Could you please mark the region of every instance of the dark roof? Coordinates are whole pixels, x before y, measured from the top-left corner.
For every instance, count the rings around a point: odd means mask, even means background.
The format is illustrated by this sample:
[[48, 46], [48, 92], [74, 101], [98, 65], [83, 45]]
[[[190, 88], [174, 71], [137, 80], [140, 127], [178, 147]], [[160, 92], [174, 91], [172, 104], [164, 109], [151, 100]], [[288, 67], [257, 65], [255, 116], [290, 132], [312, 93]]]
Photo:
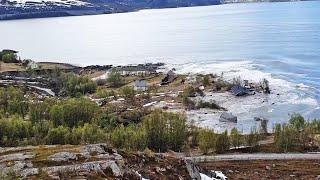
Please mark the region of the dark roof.
[[236, 96], [241, 96], [246, 95], [250, 93], [250, 90], [244, 87], [237, 85], [235, 87], [234, 85], [231, 89], [231, 93], [235, 95]]
[[15, 54], [19, 52], [17, 51], [8, 49], [4, 49], [3, 48], [2, 53], [14, 53]]

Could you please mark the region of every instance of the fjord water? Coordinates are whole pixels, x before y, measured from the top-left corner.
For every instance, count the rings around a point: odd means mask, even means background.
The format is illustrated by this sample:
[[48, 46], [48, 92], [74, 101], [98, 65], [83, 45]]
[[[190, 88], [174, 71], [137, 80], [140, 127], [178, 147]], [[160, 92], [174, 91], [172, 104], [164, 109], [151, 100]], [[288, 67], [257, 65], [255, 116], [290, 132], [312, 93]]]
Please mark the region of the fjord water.
[[269, 79], [275, 94], [267, 98], [267, 104], [259, 103], [259, 108], [250, 107], [250, 101], [240, 109], [233, 109], [234, 113], [244, 120], [243, 124], [253, 119], [246, 116], [249, 112], [254, 115], [261, 115], [280, 121], [288, 118], [288, 113], [298, 112], [309, 118], [320, 117], [319, 107], [320, 53], [320, 1], [304, 2], [234, 4], [215, 6], [151, 10], [120, 14], [88, 16], [5, 21], [0, 22], [0, 48], [9, 48], [19, 50], [22, 57], [27, 57], [39, 61], [57, 61], [81, 65], [102, 64], [120, 64], [154, 62], [164, 62], [177, 69], [181, 73], [190, 71], [197, 72], [223, 73], [227, 79], [240, 75], [243, 79], [260, 80], [265, 77]]

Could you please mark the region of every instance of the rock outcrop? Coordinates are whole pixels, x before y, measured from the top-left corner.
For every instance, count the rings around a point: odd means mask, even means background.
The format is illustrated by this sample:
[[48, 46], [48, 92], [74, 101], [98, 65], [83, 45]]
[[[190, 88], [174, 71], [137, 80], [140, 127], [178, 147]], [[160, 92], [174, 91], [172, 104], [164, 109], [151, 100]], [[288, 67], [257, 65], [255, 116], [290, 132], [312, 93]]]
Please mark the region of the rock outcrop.
[[0, 179], [3, 177], [17, 179], [17, 178], [28, 179], [128, 179], [132, 180], [149, 179], [190, 179], [186, 164], [183, 159], [168, 156], [164, 154], [150, 154], [150, 152], [142, 152], [128, 153], [111, 148], [106, 144], [91, 144], [82, 146], [60, 145], [27, 147], [9, 148], [1, 148], [0, 157]]
[[48, 157], [49, 160], [53, 161], [57, 161], [59, 162], [64, 161], [77, 160], [77, 158], [76, 154], [68, 152], [61, 152], [54, 154]]
[[121, 177], [123, 174], [119, 167], [115, 162], [116, 161], [108, 161], [104, 160], [106, 161], [97, 161], [87, 162], [79, 164], [62, 166], [55, 166], [43, 168], [42, 171], [47, 173], [49, 177], [53, 179], [57, 179], [61, 178], [61, 175], [76, 176], [89, 176], [93, 174], [100, 174], [104, 176], [106, 176], [106, 172], [111, 169], [112, 175], [112, 176], [117, 177]]

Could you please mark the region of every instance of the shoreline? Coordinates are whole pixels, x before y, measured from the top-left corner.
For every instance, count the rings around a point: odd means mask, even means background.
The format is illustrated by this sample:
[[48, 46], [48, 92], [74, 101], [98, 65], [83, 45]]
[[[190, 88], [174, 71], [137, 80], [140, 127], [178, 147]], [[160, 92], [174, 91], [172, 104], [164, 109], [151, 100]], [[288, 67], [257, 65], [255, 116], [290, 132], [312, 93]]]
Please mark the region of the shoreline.
[[129, 13], [150, 10], [168, 9], [185, 8], [193, 7], [210, 6], [224, 5], [233, 4], [242, 4], [263, 3], [277, 3], [292, 2], [313, 1], [317, 1], [315, 0], [298, 0], [294, 1], [286, 0], [270, 1], [266, 0], [248, 1], [243, 1], [236, 2], [230, 1], [223, 1], [215, 2], [211, 4], [187, 5], [188, 6], [164, 7], [145, 7], [135, 8], [127, 10], [121, 10], [114, 12], [111, 11], [106, 9], [100, 10], [64, 10], [37, 12], [26, 13], [10, 14], [0, 14], [0, 22], [3, 21], [21, 20], [30, 19], [55, 18], [58, 17], [64, 17], [83, 16], [104, 15], [110, 14]]
[[[151, 158], [167, 159], [166, 167], [175, 162], [180, 162], [179, 167], [174, 166], [166, 169], [150, 168], [146, 171], [140, 166], [130, 166], [126, 171], [133, 170], [140, 177], [151, 178], [151, 174], [158, 178], [163, 173], [155, 175], [153, 169], [158, 173], [171, 170], [176, 167], [175, 173], [181, 175], [183, 171], [186, 177], [193, 177], [197, 176], [206, 177], [226, 177], [233, 177], [241, 172], [253, 177], [259, 177], [256, 173], [246, 167], [235, 171], [232, 164], [237, 165], [239, 161], [246, 162], [253, 161], [266, 169], [271, 176], [270, 170], [279, 168], [283, 164], [301, 159], [292, 157], [298, 156], [305, 160], [303, 164], [308, 165], [318, 159], [316, 154], [319, 150], [319, 124], [317, 120], [309, 122], [299, 115], [291, 116], [287, 125], [277, 122], [276, 130], [268, 128], [268, 123], [274, 120], [253, 113], [249, 111], [241, 112], [247, 109], [249, 105], [253, 108], [264, 102], [273, 105], [273, 101], [267, 102], [268, 96], [280, 96], [269, 84], [267, 80], [260, 82], [253, 82], [236, 77], [231, 83], [216, 74], [177, 74], [174, 68], [166, 72], [165, 63], [118, 66], [98, 66], [76, 67], [61, 63], [42, 63], [40, 67], [30, 61], [24, 71], [9, 71], [5, 73], [0, 73], [0, 86], [5, 85], [0, 91], [3, 95], [19, 92], [23, 101], [28, 103], [29, 111], [20, 118], [15, 120], [7, 113], [1, 119], [1, 128], [11, 127], [10, 123], [24, 124], [33, 130], [36, 125], [46, 122], [58, 122], [63, 118], [62, 125], [51, 127], [38, 141], [31, 141], [36, 137], [33, 133], [22, 141], [5, 141], [1, 138], [0, 143], [6, 143], [0, 150], [0, 165], [5, 168], [1, 172], [7, 175], [8, 169], [16, 166], [17, 160], [24, 162], [32, 162], [30, 166], [23, 166], [14, 172], [19, 176], [42, 177], [43, 173], [49, 177], [59, 177], [64, 174], [71, 178], [84, 171], [86, 177], [93, 174], [97, 176], [106, 177], [105, 173], [99, 174], [99, 168], [87, 168], [92, 166], [96, 167], [115, 167], [124, 165], [123, 161], [138, 163], [137, 157], [145, 162]], [[171, 138], [180, 140], [180, 149], [175, 149], [171, 146], [164, 144], [168, 148], [163, 150], [151, 146], [154, 141], [150, 140], [158, 127], [161, 132], [175, 132], [162, 135], [159, 139]], [[290, 146], [289, 150], [295, 154], [283, 154], [288, 151], [279, 139], [284, 137], [285, 128], [291, 128], [291, 133], [285, 138], [291, 138], [288, 144], [299, 136], [298, 145]], [[80, 115], [84, 112], [92, 114], [91, 122], [81, 125]], [[252, 122], [258, 124], [256, 129], [251, 129], [250, 133], [236, 126], [243, 123], [249, 129]], [[294, 122], [298, 120], [303, 121], [303, 131], [295, 130]], [[119, 173], [122, 168], [112, 169], [114, 175], [118, 177], [127, 175]], [[49, 110], [48, 119], [44, 117], [40, 122], [34, 119], [46, 114]], [[249, 121], [243, 121], [242, 113], [252, 116]], [[151, 166], [161, 167], [161, 162], [157, 160]], [[209, 123], [216, 123], [210, 127], [206, 127], [205, 117]], [[190, 118], [190, 112], [202, 117]], [[227, 166], [213, 167], [217, 164], [231, 164]], [[69, 173], [69, 169], [76, 169], [76, 174]], [[71, 121], [80, 125], [68, 126]], [[60, 136], [52, 136], [53, 131]], [[305, 131], [306, 128], [312, 128], [312, 131]], [[138, 146], [131, 146], [132, 141]], [[2, 164], [11, 161], [16, 163]], [[235, 109], [240, 109], [240, 115]], [[138, 139], [126, 140], [133, 137]], [[277, 164], [269, 167], [270, 163]], [[292, 168], [297, 167], [293, 162]], [[4, 122], [10, 125], [3, 126]], [[282, 177], [288, 176], [285, 172]], [[221, 126], [227, 124], [231, 127]], [[77, 131], [81, 133], [74, 136]], [[216, 130], [220, 125], [221, 130]], [[5, 129], [5, 133], [10, 132]], [[212, 115], [216, 116], [215, 120]]]
[[[301, 100], [301, 104], [297, 101], [299, 97], [294, 97], [289, 93], [285, 91], [281, 91], [271, 83], [271, 94], [265, 96], [263, 93], [259, 93], [242, 97], [237, 97], [231, 94], [230, 91], [213, 91], [210, 88], [203, 91], [205, 95], [189, 98], [196, 102], [202, 101], [205, 102], [215, 102], [220, 106], [226, 108], [228, 112], [238, 117], [238, 123], [219, 122], [220, 114], [225, 111], [204, 108], [189, 110], [185, 110], [180, 101], [172, 103], [169, 101], [176, 101], [174, 97], [178, 97], [183, 90], [183, 86], [171, 91], [166, 89], [163, 94], [159, 93], [154, 95], [156, 100], [152, 100], [146, 103], [147, 106], [162, 108], [169, 107], [169, 111], [184, 113], [187, 115], [189, 121], [200, 127], [212, 129], [218, 132], [223, 132], [225, 129], [230, 130], [235, 127], [245, 134], [250, 133], [251, 130], [258, 127], [260, 122], [256, 122], [253, 118], [258, 117], [265, 118], [271, 121], [268, 123], [268, 130], [272, 131], [275, 124], [287, 122], [291, 115], [296, 112], [303, 114], [311, 110], [303, 104], [303, 100]], [[57, 67], [62, 69], [66, 72], [72, 72], [84, 76], [89, 75], [90, 78], [96, 81], [107, 78], [107, 72], [114, 68], [122, 68], [139, 66], [144, 67], [149, 64], [129, 65], [122, 66], [104, 65], [106, 66], [94, 65], [81, 67], [72, 65], [67, 63], [43, 62], [39, 62], [38, 65], [42, 68], [48, 68], [53, 70]], [[176, 66], [169, 66], [163, 63], [157, 63], [155, 67], [158, 73], [163, 75], [171, 69], [175, 69], [176, 76], [187, 78], [206, 75], [206, 72], [199, 73], [199, 72], [183, 72]], [[36, 88], [36, 90], [40, 92], [44, 90], [46, 94], [52, 96], [52, 94], [59, 94], [57, 89], [53, 90], [49, 85]], [[99, 103], [106, 100], [93, 98], [93, 100]], [[223, 77], [225, 82], [232, 82], [232, 79]], [[36, 70], [41, 74], [46, 73], [48, 70]], [[167, 100], [157, 98], [155, 97], [168, 96]], [[250, 80], [248, 82], [257, 83], [259, 81]], [[14, 76], [20, 73], [10, 72]], [[34, 85], [30, 85], [30, 89], [35, 89]], [[291, 103], [288, 97], [293, 98]], [[313, 119], [306, 116], [309, 121]]]

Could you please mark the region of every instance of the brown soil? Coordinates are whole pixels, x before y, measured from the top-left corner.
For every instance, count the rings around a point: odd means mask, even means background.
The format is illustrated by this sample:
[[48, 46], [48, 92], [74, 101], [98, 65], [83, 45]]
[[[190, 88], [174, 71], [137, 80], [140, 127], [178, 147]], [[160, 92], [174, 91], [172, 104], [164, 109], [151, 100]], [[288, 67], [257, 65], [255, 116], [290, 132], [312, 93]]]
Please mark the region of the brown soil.
[[24, 67], [17, 63], [6, 63], [0, 62], [0, 72], [15, 71], [24, 71], [25, 69]]
[[314, 180], [320, 175], [320, 160], [287, 160], [289, 161], [281, 160], [282, 161], [276, 160], [256, 160], [254, 161], [232, 161], [210, 162], [200, 163], [199, 165], [204, 168], [210, 170], [214, 170], [221, 171], [230, 179], [249, 179], [247, 180], [258, 179], [260, 180], [265, 179], [301, 179], [305, 180], [309, 179]]

